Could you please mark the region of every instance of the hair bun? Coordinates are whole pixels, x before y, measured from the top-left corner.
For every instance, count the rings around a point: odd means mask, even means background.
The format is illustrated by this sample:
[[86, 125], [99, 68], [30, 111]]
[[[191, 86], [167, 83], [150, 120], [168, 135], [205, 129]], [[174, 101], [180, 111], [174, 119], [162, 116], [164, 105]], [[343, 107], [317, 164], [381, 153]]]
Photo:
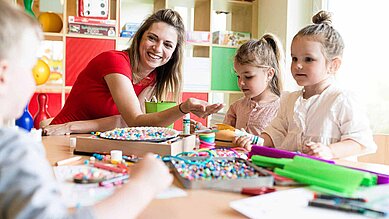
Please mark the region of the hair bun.
[[332, 24], [331, 13], [326, 11], [319, 11], [317, 14], [312, 17], [312, 22], [315, 24], [326, 24], [330, 25]]

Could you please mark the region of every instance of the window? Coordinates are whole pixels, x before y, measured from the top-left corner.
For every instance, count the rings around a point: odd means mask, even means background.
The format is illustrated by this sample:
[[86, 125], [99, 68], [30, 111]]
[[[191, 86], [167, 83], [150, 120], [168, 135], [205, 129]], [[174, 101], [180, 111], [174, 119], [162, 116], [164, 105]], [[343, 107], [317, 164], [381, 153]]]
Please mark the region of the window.
[[374, 133], [384, 133], [389, 134], [389, 58], [388, 54], [389, 50], [389, 34], [387, 31], [387, 15], [389, 7], [389, 1], [381, 0], [372, 0], [368, 1], [358, 0], [328, 0], [328, 11], [333, 12], [333, 25], [341, 34], [345, 43], [345, 48], [342, 65], [336, 76], [341, 85], [357, 93], [360, 98], [362, 98], [361, 102], [365, 104]]

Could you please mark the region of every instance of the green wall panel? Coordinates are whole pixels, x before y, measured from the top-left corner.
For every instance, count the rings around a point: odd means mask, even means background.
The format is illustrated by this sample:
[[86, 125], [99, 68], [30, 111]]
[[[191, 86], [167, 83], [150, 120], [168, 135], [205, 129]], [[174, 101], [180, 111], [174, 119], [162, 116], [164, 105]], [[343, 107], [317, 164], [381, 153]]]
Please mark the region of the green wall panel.
[[231, 48], [212, 46], [212, 67], [211, 86], [211, 90], [239, 91], [240, 90], [237, 84], [237, 78], [235, 73], [233, 69], [233, 60], [236, 50], [235, 48]]

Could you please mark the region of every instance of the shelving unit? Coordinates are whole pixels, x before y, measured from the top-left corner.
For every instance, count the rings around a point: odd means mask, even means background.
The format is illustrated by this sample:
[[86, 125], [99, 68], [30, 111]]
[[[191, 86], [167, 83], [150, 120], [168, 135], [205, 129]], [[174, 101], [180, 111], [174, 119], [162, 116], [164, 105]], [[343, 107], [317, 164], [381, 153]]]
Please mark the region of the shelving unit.
[[[183, 100], [192, 96], [211, 102], [218, 102], [222, 101], [229, 105], [231, 101], [236, 99], [242, 95], [236, 85], [236, 78], [232, 70], [232, 57], [236, 48], [227, 46], [212, 44], [212, 32], [222, 30], [242, 32], [250, 32], [252, 38], [258, 38], [258, 0], [254, 1], [198, 0], [110, 0], [110, 8], [109, 19], [116, 20], [116, 35], [112, 37], [68, 33], [68, 16], [77, 16], [77, 0], [34, 0], [33, 10], [37, 18], [40, 13], [40, 4], [49, 4], [63, 2], [61, 13], [57, 12], [63, 22], [63, 27], [60, 33], [44, 33], [45, 40], [63, 42], [62, 79], [61, 84], [52, 84], [48, 83], [37, 87], [36, 93], [44, 92], [49, 94], [49, 112], [53, 117], [60, 111], [73, 84], [79, 73], [93, 57], [104, 51], [114, 49], [121, 50], [128, 47], [130, 38], [120, 38], [120, 31], [126, 22], [132, 22], [139, 23], [153, 12], [163, 8], [170, 8], [179, 12], [184, 19], [187, 31], [206, 31], [211, 33], [211, 43], [189, 43], [185, 46], [184, 73], [184, 87]], [[34, 96], [30, 103], [29, 109], [33, 116], [37, 110], [37, 104]], [[222, 65], [231, 72], [220, 72], [218, 65]], [[219, 89], [217, 84], [229, 84], [226, 89]], [[224, 57], [223, 61], [216, 59], [213, 54], [221, 54], [217, 58]], [[18, 4], [23, 6], [23, 0], [14, 0]], [[229, 51], [225, 57], [223, 51]], [[210, 121], [201, 120], [204, 124]], [[183, 126], [177, 125], [178, 130]], [[218, 15], [220, 11], [224, 12]], [[217, 23], [222, 20], [221, 24]]]

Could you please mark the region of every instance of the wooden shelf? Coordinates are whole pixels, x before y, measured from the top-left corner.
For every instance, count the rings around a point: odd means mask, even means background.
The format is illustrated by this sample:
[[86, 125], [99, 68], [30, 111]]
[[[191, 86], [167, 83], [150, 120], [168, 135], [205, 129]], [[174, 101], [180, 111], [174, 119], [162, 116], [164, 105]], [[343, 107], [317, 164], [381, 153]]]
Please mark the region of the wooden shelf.
[[[44, 32], [44, 39], [51, 41], [63, 41], [63, 53], [61, 69], [63, 83], [59, 84], [48, 84], [36, 87], [36, 93], [48, 93], [56, 97], [51, 97], [60, 103], [48, 108], [60, 109], [64, 104], [67, 96], [70, 91], [75, 80], [79, 73], [96, 54], [109, 49], [114, 49], [121, 50], [128, 48], [131, 38], [119, 37], [124, 24], [129, 22], [140, 23], [150, 14], [160, 9], [169, 8], [176, 10], [181, 14], [185, 22], [186, 31], [206, 31], [211, 33], [211, 38], [209, 43], [203, 43], [185, 42], [185, 56], [187, 63], [191, 62], [190, 69], [190, 76], [199, 78], [199, 82], [195, 81], [191, 84], [187, 83], [183, 89], [185, 98], [196, 97], [209, 101], [210, 96], [217, 93], [222, 93], [226, 96], [242, 96], [241, 91], [234, 91], [238, 88], [231, 86], [227, 87], [235, 90], [219, 90], [225, 87], [221, 86], [213, 87], [218, 90], [211, 90], [212, 86], [212, 80], [220, 81], [220, 76], [227, 80], [229, 84], [235, 84], [236, 77], [227, 72], [216, 77], [211, 76], [219, 75], [220, 71], [215, 73], [212, 67], [212, 59], [216, 60], [216, 57], [225, 57], [220, 51], [221, 49], [230, 56], [234, 53], [228, 51], [238, 48], [238, 46], [229, 46], [216, 44], [212, 44], [212, 32], [221, 30], [220, 27], [214, 24], [216, 14], [215, 10], [224, 10], [230, 12], [226, 18], [226, 26], [225, 30], [229, 31], [244, 32], [250, 32], [253, 38], [258, 38], [258, 0], [251, 1], [227, 0], [116, 0], [110, 0], [110, 10], [108, 19], [116, 20], [116, 33], [115, 37], [68, 33], [68, 16], [77, 16], [77, 1], [71, 0], [63, 0], [63, 11], [58, 13], [63, 22], [63, 27], [60, 33]], [[39, 4], [45, 4], [37, 0], [33, 6], [34, 13], [38, 16], [40, 12]], [[226, 66], [233, 66], [230, 58], [221, 61]], [[15, 0], [16, 4], [23, 5], [23, 0]], [[190, 86], [201, 82], [205, 83], [198, 86]], [[198, 59], [189, 61], [188, 58], [195, 58]], [[196, 65], [198, 60], [202, 64]], [[199, 73], [201, 73], [201, 77], [198, 77]]]
[[66, 34], [66, 37], [80, 38], [84, 38], [99, 39], [103, 39], [116, 40], [118, 37], [103, 36], [95, 35], [80, 34], [70, 33], [71, 34]]
[[193, 46], [205, 47], [209, 47], [213, 44], [209, 43], [200, 43], [186, 42], [186, 45]]
[[38, 93], [60, 93], [62, 92], [62, 88], [63, 88], [62, 84], [54, 85], [50, 85], [42, 84], [44, 85], [37, 86], [35, 92]]
[[234, 46], [224, 45], [216, 44], [212, 44], [213, 47], [217, 47], [230, 48], [238, 48], [239, 46], [240, 45]]
[[252, 4], [256, 2], [254, 1], [242, 1], [232, 0], [227, 2], [230, 3], [240, 5], [254, 5]]
[[234, 94], [244, 94], [240, 91], [233, 91], [219, 90], [211, 90], [208, 92], [213, 93], [219, 93]]
[[65, 35], [62, 33], [58, 33], [48, 32], [44, 32], [44, 36], [51, 36], [56, 37], [54, 36], [62, 37]]

